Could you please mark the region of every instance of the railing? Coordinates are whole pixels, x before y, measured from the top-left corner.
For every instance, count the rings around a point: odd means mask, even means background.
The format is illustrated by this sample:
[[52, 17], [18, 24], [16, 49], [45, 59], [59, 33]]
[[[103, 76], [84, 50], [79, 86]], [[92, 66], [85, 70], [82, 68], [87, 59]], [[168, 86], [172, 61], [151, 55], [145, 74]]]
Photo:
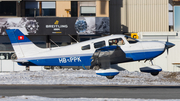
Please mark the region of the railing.
[[[21, 66], [17, 64], [17, 62], [12, 61], [14, 60], [0, 60], [0, 72], [5, 72], [9, 71], [7, 72], [12, 71], [22, 71], [26, 70], [25, 66]], [[44, 70], [44, 66], [30, 66], [30, 71], [33, 71]]]

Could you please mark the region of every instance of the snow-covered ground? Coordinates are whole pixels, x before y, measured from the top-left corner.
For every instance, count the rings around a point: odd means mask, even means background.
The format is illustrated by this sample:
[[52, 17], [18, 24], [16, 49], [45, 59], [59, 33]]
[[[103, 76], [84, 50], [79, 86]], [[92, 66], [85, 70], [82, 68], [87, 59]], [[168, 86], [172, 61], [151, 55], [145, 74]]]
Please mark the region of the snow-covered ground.
[[51, 70], [33, 71], [29, 71], [9, 72], [4, 72], [0, 73], [0, 84], [59, 84], [78, 85], [180, 85], [180, 72], [162, 72], [157, 76], [152, 76], [151, 74], [147, 73], [137, 72], [121, 71], [114, 79], [110, 80], [105, 77], [101, 76], [95, 74], [95, 71], [91, 70], [81, 70], [65, 69], [62, 69], [58, 70]]
[[[61, 69], [59, 70], [53, 70], [33, 71], [29, 71], [9, 72], [4, 72], [0, 73], [0, 84], [57, 84], [78, 85], [179, 85], [180, 83], [180, 72], [162, 72], [157, 76], [152, 76], [151, 74], [138, 72], [121, 71], [114, 79], [110, 80], [105, 77], [96, 75], [94, 70], [81, 70], [65, 69]], [[11, 97], [3, 96], [0, 95], [0, 101], [133, 101], [180, 101], [180, 99], [143, 99], [123, 98], [51, 98], [35, 96], [15, 96]]]
[[162, 99], [139, 99], [123, 98], [50, 98], [35, 96], [18, 96], [12, 97], [0, 96], [0, 101], [180, 101], [179, 99], [166, 99], [168, 100]]

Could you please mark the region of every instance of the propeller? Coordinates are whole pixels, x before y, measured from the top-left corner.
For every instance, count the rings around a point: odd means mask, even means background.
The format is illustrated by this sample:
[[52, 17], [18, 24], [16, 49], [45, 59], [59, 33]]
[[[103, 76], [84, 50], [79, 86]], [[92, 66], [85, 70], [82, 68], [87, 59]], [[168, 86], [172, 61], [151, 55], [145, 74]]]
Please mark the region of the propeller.
[[169, 51], [169, 47], [170, 48], [174, 46], [176, 45], [174, 44], [169, 42], [168, 40], [168, 36], [167, 35], [167, 40], [165, 44], [165, 49], [167, 49], [167, 55]]

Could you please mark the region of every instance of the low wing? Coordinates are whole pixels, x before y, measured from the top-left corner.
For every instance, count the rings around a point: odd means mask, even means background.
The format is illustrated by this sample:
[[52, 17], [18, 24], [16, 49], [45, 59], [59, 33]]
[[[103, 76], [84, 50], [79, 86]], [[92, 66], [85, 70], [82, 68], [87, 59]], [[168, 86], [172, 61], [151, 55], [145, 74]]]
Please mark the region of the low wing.
[[100, 67], [105, 69], [110, 68], [111, 63], [112, 64], [114, 64], [130, 61], [132, 61], [132, 58], [127, 58], [126, 55], [122, 49], [118, 46], [106, 46], [101, 48], [100, 48], [96, 50], [92, 57], [91, 68], [94, 68], [92, 67], [99, 65], [97, 66], [101, 66]]

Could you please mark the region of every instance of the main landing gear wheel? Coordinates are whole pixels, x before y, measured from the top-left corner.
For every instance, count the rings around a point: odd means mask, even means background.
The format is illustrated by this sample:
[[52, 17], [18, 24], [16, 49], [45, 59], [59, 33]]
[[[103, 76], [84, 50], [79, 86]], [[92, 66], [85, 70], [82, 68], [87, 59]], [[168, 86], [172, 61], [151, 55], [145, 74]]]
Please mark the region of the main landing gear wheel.
[[116, 76], [105, 76], [109, 79], [112, 79]]
[[52, 70], [57, 69], [61, 69], [63, 67], [59, 66], [50, 66], [51, 71]]
[[99, 66], [95, 66], [94, 65], [93, 70], [99, 70], [101, 68]]
[[156, 76], [160, 73], [158, 72], [151, 72], [151, 75]]

